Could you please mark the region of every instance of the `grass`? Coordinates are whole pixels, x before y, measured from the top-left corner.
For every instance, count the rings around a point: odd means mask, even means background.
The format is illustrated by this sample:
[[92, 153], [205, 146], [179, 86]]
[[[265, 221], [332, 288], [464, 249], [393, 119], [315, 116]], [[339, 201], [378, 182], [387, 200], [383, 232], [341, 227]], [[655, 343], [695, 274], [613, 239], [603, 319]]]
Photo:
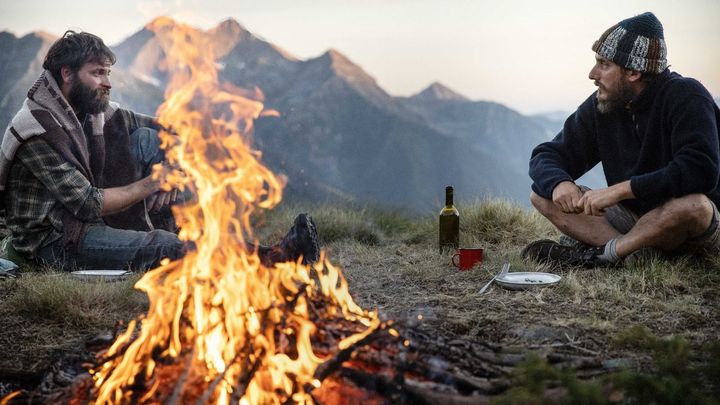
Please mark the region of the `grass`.
[[67, 328], [106, 328], [113, 325], [114, 321], [107, 315], [114, 312], [132, 315], [147, 308], [147, 303], [144, 296], [135, 292], [131, 287], [140, 276], [135, 276], [128, 280], [117, 283], [111, 282], [90, 283], [81, 281], [63, 273], [30, 274], [17, 280], [16, 292], [7, 302], [9, 309], [21, 314], [26, 318], [38, 322], [52, 322]]
[[[593, 381], [584, 381], [577, 378], [570, 369], [558, 369], [551, 366], [536, 356], [515, 369], [513, 375], [514, 386], [494, 402], [497, 404], [545, 404], [552, 403], [575, 404], [607, 404], [621, 401], [627, 404], [717, 404], [720, 385], [720, 345], [717, 341], [709, 345], [692, 348], [683, 337], [659, 338], [651, 334], [647, 328], [640, 326], [634, 326], [619, 333], [613, 344], [650, 354], [653, 361], [647, 370], [625, 370], [607, 375]], [[550, 387], [562, 390], [567, 394], [558, 398], [548, 398], [546, 389]]]
[[7, 394], [3, 379], [5, 375], [29, 375], [48, 370], [56, 361], [69, 356], [83, 357], [86, 351], [85, 345], [88, 340], [112, 331], [119, 322], [130, 320], [147, 309], [146, 297], [131, 287], [139, 276], [131, 277], [125, 281], [90, 283], [81, 281], [66, 274], [46, 270], [26, 273], [18, 279], [0, 279], [0, 351], [0, 396]]
[[[255, 217], [256, 237], [265, 244], [277, 240], [286, 232], [297, 212], [311, 212], [318, 227], [322, 243], [333, 263], [341, 267], [350, 284], [351, 293], [362, 307], [379, 309], [385, 317], [402, 320], [424, 315], [419, 328], [444, 337], [526, 346], [570, 342], [606, 358], [630, 358], [635, 367], [613, 382], [635, 398], [673, 398], [683, 391], [654, 391], [643, 378], [672, 378], [662, 386], [686, 386], [689, 382], [668, 374], [671, 369], [654, 360], [670, 353], [659, 342], [675, 342], [673, 347], [691, 354], [672, 363], [676, 369], [681, 364], [701, 381], [716, 381], [715, 385], [689, 386], [700, 404], [717, 385], [719, 367], [709, 367], [720, 359], [718, 336], [720, 329], [720, 258], [681, 257], [670, 260], [654, 259], [609, 269], [552, 268], [523, 262], [518, 255], [523, 246], [534, 239], [558, 237], [556, 230], [542, 217], [503, 201], [487, 200], [459, 206], [461, 217], [461, 245], [485, 247], [485, 263], [469, 271], [459, 271], [449, 263], [452, 252], [438, 253], [436, 214], [419, 216], [367, 207], [285, 204]], [[112, 328], [117, 320], [127, 320], [145, 309], [144, 297], [130, 288], [132, 281], [104, 284], [87, 284], [55, 273], [39, 272], [14, 280], [0, 280], [0, 327], [5, 331], [0, 338], [0, 345], [9, 355], [1, 356], [0, 366], [11, 364], [41, 368], [57, 353], [82, 345], [83, 339]], [[481, 296], [478, 289], [491, 279], [505, 261], [511, 263], [511, 271], [551, 271], [563, 277], [556, 287], [535, 290], [510, 291], [494, 286]], [[519, 368], [529, 373], [544, 373], [585, 403], [603, 403], [602, 381], [582, 384], [538, 361]], [[504, 403], [524, 403], [521, 399], [532, 398], [536, 392], [519, 377], [516, 389], [509, 391]], [[651, 370], [650, 374], [634, 373], [639, 370]]]

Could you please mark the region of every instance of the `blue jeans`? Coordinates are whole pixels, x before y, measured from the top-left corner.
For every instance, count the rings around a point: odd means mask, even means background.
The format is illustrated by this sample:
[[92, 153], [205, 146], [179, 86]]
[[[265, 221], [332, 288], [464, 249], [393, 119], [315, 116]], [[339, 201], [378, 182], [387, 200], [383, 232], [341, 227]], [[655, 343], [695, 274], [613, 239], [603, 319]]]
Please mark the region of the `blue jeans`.
[[101, 224], [89, 226], [82, 245], [77, 252], [70, 253], [65, 249], [62, 239], [40, 249], [37, 255], [41, 261], [55, 266], [61, 266], [68, 270], [77, 268], [98, 269], [130, 269], [143, 271], [157, 266], [164, 257], [173, 260], [181, 258], [189, 247], [173, 233], [163, 230], [155, 230], [148, 232], [118, 229]]
[[[70, 253], [64, 247], [64, 243], [61, 239], [41, 248], [36, 254], [40, 262], [63, 268], [122, 269], [146, 270], [158, 265], [163, 258], [178, 259], [192, 246], [181, 241], [175, 233], [158, 229], [147, 232], [112, 228], [99, 221], [90, 225], [83, 240], [82, 246], [75, 252]], [[136, 174], [138, 179], [149, 175], [154, 164], [161, 162], [164, 158], [164, 153], [160, 148], [160, 140], [157, 131], [149, 128], [140, 128], [131, 134], [131, 146], [137, 167]], [[152, 216], [153, 224], [157, 221], [173, 221], [172, 212], [168, 209]]]

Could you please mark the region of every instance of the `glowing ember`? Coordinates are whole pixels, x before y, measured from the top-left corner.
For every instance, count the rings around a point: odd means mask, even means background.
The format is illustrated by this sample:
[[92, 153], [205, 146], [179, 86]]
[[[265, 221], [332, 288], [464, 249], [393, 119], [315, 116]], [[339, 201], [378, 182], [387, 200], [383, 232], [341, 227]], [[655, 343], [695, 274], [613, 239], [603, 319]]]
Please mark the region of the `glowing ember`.
[[[162, 124], [173, 129], [176, 135], [162, 134], [169, 161], [183, 170], [171, 178], [179, 187], [190, 187], [197, 197], [195, 202], [174, 211], [182, 228], [181, 239], [194, 241], [197, 248], [180, 261], [168, 262], [148, 273], [135, 286], [149, 295], [150, 307], [147, 316], [141, 318], [139, 332], [134, 321], [100, 359], [100, 365], [93, 371], [95, 403], [176, 402], [252, 403], [313, 402], [308, 391], [321, 385], [315, 369], [335, 352], [349, 347], [381, 326], [376, 314], [364, 311], [352, 301], [343, 275], [322, 256], [312, 268], [293, 262], [279, 264], [272, 268], [264, 267], [255, 253], [245, 251], [244, 237], [252, 237], [250, 218], [255, 208], [272, 208], [280, 201], [282, 182], [258, 161], [259, 153], [250, 149], [248, 137], [254, 119], [264, 113], [260, 95], [219, 85], [212, 47], [203, 33], [166, 19], [158, 19], [147, 27], [158, 35], [167, 58], [167, 68], [171, 78], [165, 102], [157, 112]], [[360, 326], [336, 342], [336, 348], [320, 355], [313, 352], [312, 340], [317, 332], [310, 316], [315, 300], [323, 300], [323, 314], [342, 316], [343, 320]]]

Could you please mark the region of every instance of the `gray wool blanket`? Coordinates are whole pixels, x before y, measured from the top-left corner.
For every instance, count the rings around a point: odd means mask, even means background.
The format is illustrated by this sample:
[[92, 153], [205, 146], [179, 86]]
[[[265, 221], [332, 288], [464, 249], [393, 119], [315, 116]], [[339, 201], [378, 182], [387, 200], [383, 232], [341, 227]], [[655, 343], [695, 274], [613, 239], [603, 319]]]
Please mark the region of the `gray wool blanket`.
[[[35, 136], [42, 135], [55, 147], [67, 147], [73, 150], [58, 150], [66, 157], [94, 184], [94, 177], [90, 167], [90, 150], [82, 126], [74, 112], [62, 94], [58, 85], [49, 71], [44, 71], [28, 92], [28, 96], [25, 100], [21, 108], [11, 121], [3, 136], [0, 146], [0, 192], [5, 190], [11, 164], [17, 150], [23, 142]], [[101, 114], [88, 115], [87, 119], [91, 125], [93, 135], [102, 135], [106, 120], [111, 118], [118, 109], [118, 103], [111, 102], [107, 110]]]

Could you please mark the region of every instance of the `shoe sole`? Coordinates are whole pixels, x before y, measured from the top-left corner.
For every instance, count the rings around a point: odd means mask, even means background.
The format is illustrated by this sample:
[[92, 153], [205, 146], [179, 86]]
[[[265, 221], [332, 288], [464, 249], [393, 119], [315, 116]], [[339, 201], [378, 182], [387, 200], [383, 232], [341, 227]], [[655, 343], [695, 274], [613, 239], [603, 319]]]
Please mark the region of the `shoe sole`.
[[298, 220], [304, 222], [302, 228], [307, 229], [308, 237], [310, 240], [313, 257], [307, 257], [303, 254], [303, 264], [311, 264], [319, 260], [319, 245], [316, 226], [312, 218], [309, 214], [304, 213], [298, 216]]
[[[521, 257], [526, 260], [531, 260], [540, 263], [545, 263], [563, 266], [565, 265], [588, 268], [597, 267], [598, 263], [593, 262], [574, 257], [567, 257], [566, 254], [569, 250], [577, 249], [575, 247], [567, 246], [552, 240], [546, 239], [533, 242], [527, 245], [521, 252]], [[548, 245], [542, 247], [535, 252], [530, 252], [540, 245]]]
[[[540, 240], [532, 242], [525, 247], [521, 252], [521, 257], [524, 259], [536, 260], [537, 261], [539, 257], [541, 252], [536, 252], [533, 256], [528, 252], [537, 246], [543, 244], [558, 243], [549, 239], [543, 239], [545, 240]], [[545, 259], [547, 258], [542, 258]]]

